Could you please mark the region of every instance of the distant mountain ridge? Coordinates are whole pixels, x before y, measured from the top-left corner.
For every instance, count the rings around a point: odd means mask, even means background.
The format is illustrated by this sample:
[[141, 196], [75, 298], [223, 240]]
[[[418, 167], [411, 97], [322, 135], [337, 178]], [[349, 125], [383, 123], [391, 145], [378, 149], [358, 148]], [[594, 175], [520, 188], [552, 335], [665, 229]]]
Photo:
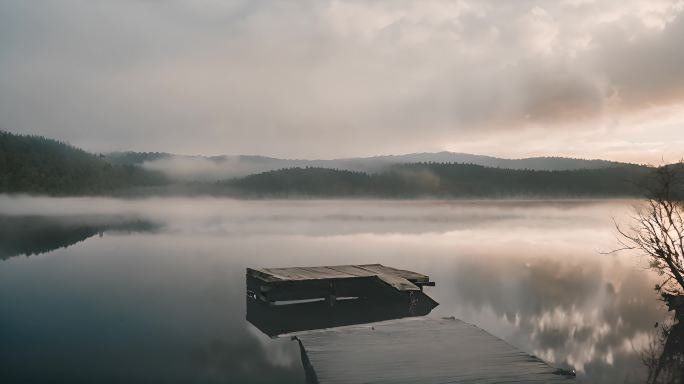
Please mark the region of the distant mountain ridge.
[[37, 136], [19, 135], [0, 131], [0, 193], [32, 193], [52, 195], [112, 195], [123, 196], [176, 195], [205, 195], [256, 198], [267, 197], [364, 198], [515, 198], [634, 197], [640, 195], [640, 186], [653, 169], [645, 166], [604, 161], [560, 158], [537, 158], [513, 160], [445, 152], [328, 160], [287, 160], [257, 156], [227, 156], [205, 157], [178, 156], [166, 153], [147, 153], [127, 152], [105, 156], [93, 154], [59, 141]]
[[298, 167], [303, 168], [311, 167], [375, 173], [383, 171], [392, 165], [418, 163], [443, 163], [470, 164], [488, 167], [518, 170], [534, 170], [557, 171], [565, 170], [598, 169], [626, 165], [625, 163], [596, 159], [581, 159], [561, 157], [537, 157], [518, 159], [508, 159], [489, 156], [450, 152], [443, 151], [435, 153], [418, 153], [369, 157], [332, 159], [328, 160], [286, 159], [254, 155], [192, 156], [153, 152], [121, 152], [108, 154], [107, 158], [111, 163], [122, 164], [139, 165], [149, 170], [160, 171], [170, 177], [183, 180], [206, 181], [239, 177], [281, 169]]

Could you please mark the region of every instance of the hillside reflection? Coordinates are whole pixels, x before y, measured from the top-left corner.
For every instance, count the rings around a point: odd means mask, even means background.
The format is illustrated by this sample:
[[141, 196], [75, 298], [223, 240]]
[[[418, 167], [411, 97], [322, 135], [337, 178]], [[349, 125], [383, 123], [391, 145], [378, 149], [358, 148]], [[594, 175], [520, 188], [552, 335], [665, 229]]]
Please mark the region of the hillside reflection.
[[145, 232], [154, 230], [160, 226], [150, 221], [133, 218], [117, 216], [78, 215], [66, 216], [20, 216], [0, 215], [0, 261], [16, 256], [25, 255], [25, 256], [36, 255], [52, 251], [59, 248], [65, 248], [99, 234], [101, 235], [107, 231]]

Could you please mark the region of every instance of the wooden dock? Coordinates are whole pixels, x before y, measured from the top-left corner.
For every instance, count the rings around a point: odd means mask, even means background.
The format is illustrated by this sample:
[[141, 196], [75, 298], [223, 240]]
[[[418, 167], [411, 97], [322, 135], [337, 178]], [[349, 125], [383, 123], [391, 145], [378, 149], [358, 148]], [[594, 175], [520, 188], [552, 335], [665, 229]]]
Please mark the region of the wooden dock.
[[429, 277], [415, 272], [398, 269], [377, 264], [367, 264], [363, 265], [348, 265], [313, 267], [279, 268], [253, 269], [246, 268], [248, 295], [252, 295], [256, 299], [269, 303], [306, 300], [325, 299], [332, 305], [340, 298], [367, 298], [375, 296], [387, 296], [393, 294], [410, 300], [412, 292], [421, 292], [424, 286], [434, 286], [434, 283], [429, 281]]
[[535, 357], [520, 351], [509, 344], [474, 326], [456, 319], [433, 319], [424, 317], [405, 319], [299, 334], [294, 337], [299, 342], [308, 384], [361, 383], [410, 383], [433, 384], [460, 383], [541, 383], [565, 381], [573, 377], [569, 372], [555, 369]]
[[423, 287], [435, 285], [426, 275], [376, 264], [315, 267], [247, 269], [246, 277], [247, 293], [247, 320], [270, 337], [288, 334], [298, 341], [308, 384], [363, 383], [420, 383], [424, 384], [469, 383], [539, 383], [563, 381], [573, 376], [564, 371], [555, 369], [535, 357], [521, 351], [479, 328], [455, 319], [435, 319], [415, 316], [427, 315], [438, 304], [423, 292]]
[[247, 292], [246, 319], [264, 333], [271, 337], [286, 333], [359, 324], [406, 317], [426, 315], [439, 304], [424, 293], [421, 288], [434, 285], [426, 275], [376, 264], [315, 267], [247, 269], [246, 278]]

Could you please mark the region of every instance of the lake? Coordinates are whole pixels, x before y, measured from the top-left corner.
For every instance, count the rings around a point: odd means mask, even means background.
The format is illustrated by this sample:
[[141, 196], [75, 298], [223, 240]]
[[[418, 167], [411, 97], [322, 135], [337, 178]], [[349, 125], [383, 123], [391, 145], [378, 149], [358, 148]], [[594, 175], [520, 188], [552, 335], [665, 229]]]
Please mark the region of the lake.
[[657, 277], [645, 269], [646, 261], [631, 253], [602, 254], [617, 247], [612, 219], [626, 223], [633, 201], [454, 201], [315, 200], [247, 201], [206, 198], [156, 198], [133, 200], [98, 198], [51, 198], [0, 196], [1, 252], [0, 269], [0, 383], [74, 383], [83, 382], [304, 383], [298, 346], [287, 338], [273, 340], [245, 321], [245, 268], [378, 263], [428, 274], [437, 284], [425, 291], [440, 304], [430, 316], [453, 316], [476, 325], [555, 366], [575, 369], [581, 382], [641, 382], [645, 373], [639, 354], [655, 333], [654, 324], [669, 317], [653, 289]]

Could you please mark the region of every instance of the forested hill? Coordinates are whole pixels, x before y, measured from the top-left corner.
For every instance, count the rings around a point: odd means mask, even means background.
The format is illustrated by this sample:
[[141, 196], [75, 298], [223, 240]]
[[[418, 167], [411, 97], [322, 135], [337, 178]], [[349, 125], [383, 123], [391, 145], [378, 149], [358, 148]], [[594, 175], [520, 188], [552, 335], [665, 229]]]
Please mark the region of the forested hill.
[[112, 152], [104, 155], [104, 159], [115, 165], [134, 165], [139, 166], [144, 164], [145, 162], [171, 158], [175, 156], [171, 154], [162, 152], [139, 152], [128, 151], [124, 152]]
[[641, 195], [643, 183], [651, 171], [648, 167], [630, 165], [590, 170], [550, 171], [516, 170], [484, 167], [479, 165], [463, 164], [419, 163], [396, 165], [382, 172], [373, 174], [320, 168], [294, 168], [268, 172], [220, 182], [219, 186], [232, 188], [234, 193], [252, 197], [368, 197], [411, 198], [422, 197], [491, 198], [550, 197], [561, 198], [584, 197], [632, 197]]
[[320, 167], [293, 167], [253, 174], [240, 178], [203, 182], [172, 181], [161, 174], [132, 164], [172, 156], [164, 153], [120, 153], [116, 159], [92, 154], [64, 143], [42, 137], [19, 135], [0, 131], [0, 193], [26, 193], [56, 195], [146, 194], [183, 195], [207, 194], [240, 197], [335, 197], [419, 198], [424, 197], [449, 198], [523, 198], [622, 197], [641, 196], [643, 180], [652, 170], [648, 167], [624, 164], [593, 169], [555, 170], [528, 170], [487, 167], [480, 165], [437, 162], [420, 162], [404, 164], [389, 164], [378, 171], [368, 172]]
[[114, 165], [98, 156], [58, 141], [37, 136], [19, 135], [0, 131], [0, 193], [13, 193], [17, 192], [59, 195], [76, 195], [109, 193], [124, 188], [161, 185], [167, 183], [166, 178], [159, 173], [148, 171], [131, 165]]

